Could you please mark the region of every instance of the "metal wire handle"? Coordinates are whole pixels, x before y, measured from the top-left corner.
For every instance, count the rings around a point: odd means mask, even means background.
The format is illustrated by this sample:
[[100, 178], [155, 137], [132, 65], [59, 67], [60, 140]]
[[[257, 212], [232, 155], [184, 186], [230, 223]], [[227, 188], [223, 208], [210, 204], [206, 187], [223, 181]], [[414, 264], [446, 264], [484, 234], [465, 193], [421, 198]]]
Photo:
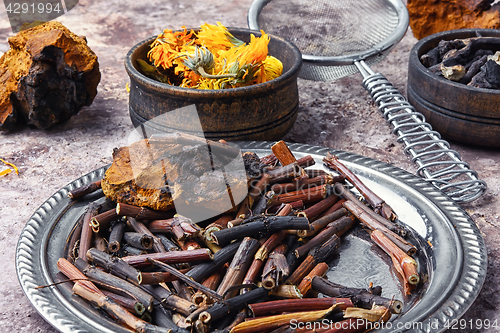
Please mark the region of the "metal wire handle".
[[431, 125], [427, 123], [423, 114], [419, 113], [383, 75], [373, 72], [368, 65], [362, 61], [354, 62], [363, 76], [363, 87], [368, 91], [389, 124], [393, 125], [393, 133], [398, 135], [398, 142], [402, 142], [405, 146], [404, 152], [411, 156], [413, 161], [418, 167], [417, 174], [445, 193], [456, 202], [469, 202], [475, 200], [485, 192], [487, 187], [486, 183], [478, 178], [477, 171], [471, 170], [468, 163], [462, 161], [460, 155], [457, 151], [450, 149], [450, 144], [441, 138], [440, 134], [432, 129]]

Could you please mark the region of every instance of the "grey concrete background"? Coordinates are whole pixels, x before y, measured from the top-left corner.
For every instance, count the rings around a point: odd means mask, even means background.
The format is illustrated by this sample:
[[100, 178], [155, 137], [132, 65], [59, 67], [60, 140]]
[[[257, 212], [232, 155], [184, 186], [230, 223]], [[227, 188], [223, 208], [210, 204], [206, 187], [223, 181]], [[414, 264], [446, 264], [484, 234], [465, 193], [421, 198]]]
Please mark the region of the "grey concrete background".
[[[76, 7], [59, 20], [75, 33], [86, 36], [90, 46], [98, 56], [102, 77], [95, 102], [66, 123], [45, 131], [25, 128], [9, 133], [0, 133], [0, 157], [17, 165], [20, 175], [11, 174], [0, 179], [0, 273], [0, 327], [2, 332], [57, 332], [40, 317], [23, 293], [17, 281], [14, 258], [17, 240], [27, 220], [46, 199], [63, 186], [89, 172], [111, 162], [112, 148], [126, 145], [128, 133], [133, 129], [127, 110], [128, 97], [125, 88], [128, 79], [123, 64], [125, 54], [136, 43], [167, 28], [195, 27], [205, 23], [221, 22], [226, 26], [247, 27], [246, 14], [252, 0], [153, 0], [149, 2], [125, 0], [81, 0]], [[386, 162], [413, 173], [416, 169], [407, 156], [403, 155], [401, 146], [361, 85], [361, 76], [357, 75], [332, 82], [312, 82], [299, 79], [300, 112], [295, 126], [285, 140], [320, 145], [353, 152]], [[500, 179], [498, 172], [500, 151], [452, 143], [452, 148], [460, 152], [462, 156], [489, 186], [486, 194], [474, 202], [462, 205], [480, 228], [488, 249], [488, 274], [483, 290], [463, 319], [500, 320], [499, 301], [500, 278], [499, 273]], [[417, 41], [409, 29], [405, 37], [384, 61], [373, 68], [383, 74], [405, 95], [409, 51]], [[8, 50], [7, 39], [12, 34], [4, 7], [0, 5], [0, 53]], [[495, 330], [476, 330], [470, 328], [465, 330], [449, 330], [449, 332], [495, 332]]]

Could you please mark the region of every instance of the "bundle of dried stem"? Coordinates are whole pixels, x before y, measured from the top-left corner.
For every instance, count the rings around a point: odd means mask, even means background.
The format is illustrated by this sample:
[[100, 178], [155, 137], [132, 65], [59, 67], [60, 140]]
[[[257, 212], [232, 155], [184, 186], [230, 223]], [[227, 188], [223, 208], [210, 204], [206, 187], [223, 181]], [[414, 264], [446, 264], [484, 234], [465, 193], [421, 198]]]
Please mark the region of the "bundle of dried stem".
[[85, 299], [95, 304], [107, 312], [111, 317], [116, 318], [125, 325], [138, 333], [158, 332], [159, 333], [170, 333], [171, 329], [159, 327], [148, 323], [138, 318], [119, 305], [109, 297], [95, 292], [86, 288], [80, 284], [75, 284], [73, 287], [73, 292]]
[[377, 230], [383, 233], [386, 237], [390, 238], [392, 242], [396, 243], [401, 249], [404, 249], [404, 252], [410, 254], [410, 255], [416, 253], [416, 247], [397, 234], [393, 232], [368, 213], [353, 201], [347, 200], [343, 205], [352, 214], [367, 227], [372, 230]]
[[[186, 328], [198, 332], [257, 332], [261, 331], [290, 332], [289, 319], [316, 320], [324, 314], [348, 310], [348, 316], [372, 320], [384, 310], [383, 320], [402, 311], [402, 302], [380, 296], [381, 287], [365, 289], [347, 288], [322, 278], [329, 268], [327, 263], [339, 246], [341, 236], [352, 227], [356, 218], [369, 229], [373, 241], [389, 253], [399, 274], [406, 277], [405, 292], [409, 292], [419, 278], [416, 272], [416, 262], [404, 252], [412, 253], [416, 248], [403, 238], [405, 229], [376, 213], [389, 214], [388, 205], [371, 193], [334, 157], [328, 155], [324, 162], [340, 170], [341, 175], [331, 174], [323, 170], [306, 169], [316, 162], [310, 154], [297, 160], [284, 142], [280, 141], [272, 147], [274, 153], [260, 160], [260, 172], [248, 177], [249, 193], [238, 208], [197, 224], [173, 211], [161, 211], [108, 201], [91, 203], [74, 227], [64, 254], [72, 261], [78, 246], [80, 251], [74, 267], [67, 259], [61, 259], [58, 265], [63, 273], [75, 282], [75, 293], [101, 307], [115, 318], [134, 330], [144, 332], [164, 332], [141, 319], [153, 320], [172, 332], [187, 333]], [[157, 142], [200, 144], [202, 139], [188, 135], [168, 135]], [[214, 154], [221, 152], [227, 156], [240, 153], [222, 142], [212, 143]], [[342, 183], [346, 179], [352, 181], [374, 209], [361, 201]], [[261, 318], [246, 318], [248, 308], [257, 316], [268, 316]], [[81, 188], [73, 193], [77, 197], [90, 190]], [[126, 308], [136, 315], [131, 317], [121, 314]], [[317, 299], [319, 292], [330, 297]], [[266, 302], [270, 295], [277, 301]]]

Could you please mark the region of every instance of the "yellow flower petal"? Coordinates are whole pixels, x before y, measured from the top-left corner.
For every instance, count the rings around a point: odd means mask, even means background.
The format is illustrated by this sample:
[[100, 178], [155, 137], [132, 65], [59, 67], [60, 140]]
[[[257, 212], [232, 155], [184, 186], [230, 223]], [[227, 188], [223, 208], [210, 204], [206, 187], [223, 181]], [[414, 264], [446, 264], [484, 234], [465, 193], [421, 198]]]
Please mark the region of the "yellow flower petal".
[[[261, 83], [271, 80], [282, 74], [283, 66], [278, 59], [268, 56], [268, 45], [271, 38], [261, 30], [262, 36], [258, 37], [252, 34], [249, 43], [245, 43], [232, 35], [221, 23], [217, 21], [216, 25], [204, 23], [196, 35], [191, 29], [189, 33], [185, 27], [180, 31], [175, 32], [167, 29], [155, 39], [148, 54], [148, 59], [157, 67], [165, 69], [172, 69], [177, 78], [173, 81], [181, 82], [179, 86], [203, 89], [220, 89], [244, 86]], [[204, 69], [207, 73], [213, 75], [225, 75], [225, 78], [201, 78], [183, 63], [192, 56], [198, 47], [205, 47], [213, 56], [213, 65]], [[231, 78], [226, 78], [230, 73]]]
[[[18, 168], [15, 165], [4, 160], [0, 158], [0, 161], [7, 165], [8, 166], [12, 167], [16, 173], [16, 174], [20, 175], [19, 174]], [[4, 173], [2, 172], [5, 172], [5, 170], [1, 172], [4, 174], [1, 175], [4, 175], [10, 172], [10, 171], [6, 173]]]

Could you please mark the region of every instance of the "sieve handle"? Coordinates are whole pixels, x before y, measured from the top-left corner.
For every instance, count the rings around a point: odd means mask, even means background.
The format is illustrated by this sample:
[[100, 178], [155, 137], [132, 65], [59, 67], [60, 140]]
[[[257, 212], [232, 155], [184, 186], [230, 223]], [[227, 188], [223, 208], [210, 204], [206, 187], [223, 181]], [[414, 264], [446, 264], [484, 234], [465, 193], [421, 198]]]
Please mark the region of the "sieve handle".
[[468, 163], [462, 161], [460, 155], [457, 151], [450, 149], [450, 145], [447, 141], [443, 140], [438, 132], [433, 130], [431, 125], [425, 121], [425, 116], [417, 111], [404, 97], [383, 75], [373, 72], [364, 61], [356, 61], [355, 65], [363, 76], [363, 86], [370, 94], [387, 121], [393, 128], [393, 133], [398, 135], [398, 142], [405, 144], [404, 152], [410, 155], [413, 161], [418, 167], [417, 174], [445, 193], [456, 202], [469, 202], [478, 198], [486, 191], [487, 185], [484, 181], [479, 180], [477, 172], [471, 169]]

